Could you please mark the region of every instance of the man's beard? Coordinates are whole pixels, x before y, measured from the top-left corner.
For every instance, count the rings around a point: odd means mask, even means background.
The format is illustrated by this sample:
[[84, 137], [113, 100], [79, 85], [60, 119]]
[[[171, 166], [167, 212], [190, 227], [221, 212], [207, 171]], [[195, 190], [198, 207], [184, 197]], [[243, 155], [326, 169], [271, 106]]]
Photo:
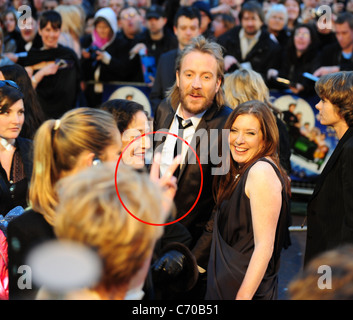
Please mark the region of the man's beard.
[[[201, 113], [206, 110], [210, 108], [210, 107], [213, 103], [215, 95], [215, 94], [210, 97], [206, 97], [202, 92], [201, 90], [191, 90], [184, 93], [181, 89], [179, 89], [180, 99], [181, 105], [186, 112], [196, 115]], [[187, 101], [187, 96], [188, 98], [189, 94], [193, 94], [201, 96], [206, 99], [205, 100], [202, 104], [194, 104]]]
[[244, 28], [245, 35], [249, 37], [252, 37], [256, 35], [259, 30], [253, 29], [249, 29], [245, 30]]

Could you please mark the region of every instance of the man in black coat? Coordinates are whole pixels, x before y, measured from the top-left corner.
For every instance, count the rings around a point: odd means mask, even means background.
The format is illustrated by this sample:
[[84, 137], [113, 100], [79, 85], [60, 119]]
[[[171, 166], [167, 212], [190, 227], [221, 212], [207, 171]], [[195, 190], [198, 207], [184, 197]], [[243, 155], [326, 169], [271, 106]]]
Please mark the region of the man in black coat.
[[[166, 131], [176, 134], [187, 141], [197, 154], [201, 164], [202, 171], [193, 151], [183, 142], [181, 150], [182, 160], [177, 178], [178, 189], [175, 198], [175, 203], [177, 211], [176, 217], [191, 232], [193, 252], [197, 260], [200, 250], [194, 247], [211, 215], [214, 204], [212, 193], [212, 184], [214, 171], [221, 160], [218, 157], [218, 139], [222, 133], [222, 128], [232, 110], [224, 105], [224, 94], [221, 86], [224, 78], [222, 51], [221, 47], [216, 43], [207, 41], [201, 36], [194, 39], [192, 45], [187, 47], [178, 58], [176, 62], [176, 80], [168, 97], [157, 108], [154, 120], [154, 131], [161, 131], [155, 135], [155, 152], [161, 152], [161, 175], [173, 157], [178, 139], [169, 134], [162, 134]], [[180, 124], [186, 128], [180, 131]]]
[[249, 68], [259, 73], [266, 79], [268, 69], [273, 68], [275, 69], [279, 67], [278, 63], [280, 62], [280, 47], [270, 37], [268, 32], [262, 28], [264, 23], [264, 18], [261, 5], [256, 1], [249, 1], [243, 4], [239, 17], [241, 24], [240, 26], [236, 26], [218, 38], [217, 42], [225, 48], [225, 70], [230, 72], [240, 67]]
[[201, 17], [198, 9], [190, 7], [180, 7], [175, 16], [174, 25], [174, 32], [178, 41], [178, 48], [169, 51], [161, 55], [158, 62], [155, 80], [149, 97], [152, 106], [153, 114], [157, 107], [166, 96], [166, 91], [175, 83], [175, 62], [180, 51], [182, 51], [184, 47], [190, 43], [192, 39], [200, 34]]
[[316, 91], [321, 100], [316, 106], [320, 114], [320, 123], [333, 128], [339, 141], [318, 179], [313, 193], [308, 203], [307, 216], [307, 234], [306, 247], [304, 259], [304, 266], [307, 266], [309, 262], [322, 253], [353, 242], [353, 162], [353, 101], [352, 97], [353, 77], [353, 72], [344, 71], [323, 76], [316, 83]]
[[314, 76], [320, 77], [324, 75], [340, 71], [348, 71], [353, 70], [353, 13], [345, 12], [338, 15], [337, 19], [335, 21], [335, 33], [337, 41], [324, 47], [322, 51], [321, 58], [321, 67], [314, 72]]
[[170, 29], [165, 27], [167, 20], [163, 7], [156, 5], [152, 5], [146, 12], [146, 29], [136, 36], [136, 41], [139, 43], [130, 51], [135, 51], [139, 52], [142, 48], [147, 51], [147, 55], [155, 58], [156, 65], [158, 64], [159, 58], [162, 54], [178, 47], [178, 41], [175, 35]]

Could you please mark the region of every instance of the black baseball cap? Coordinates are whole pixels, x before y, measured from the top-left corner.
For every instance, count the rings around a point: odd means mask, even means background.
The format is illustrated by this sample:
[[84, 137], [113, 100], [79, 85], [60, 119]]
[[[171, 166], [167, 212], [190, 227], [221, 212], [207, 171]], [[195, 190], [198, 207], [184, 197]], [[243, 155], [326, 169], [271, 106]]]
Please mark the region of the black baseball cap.
[[147, 9], [146, 14], [146, 19], [155, 18], [159, 19], [158, 18], [166, 16], [165, 15], [164, 8], [158, 5], [151, 5], [149, 9]]

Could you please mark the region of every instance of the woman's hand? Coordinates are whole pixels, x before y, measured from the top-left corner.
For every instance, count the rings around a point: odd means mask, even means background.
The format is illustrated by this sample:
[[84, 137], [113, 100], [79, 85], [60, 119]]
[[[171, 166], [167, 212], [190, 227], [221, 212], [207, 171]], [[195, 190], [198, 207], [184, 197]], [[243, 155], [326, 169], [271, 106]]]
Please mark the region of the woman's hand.
[[38, 84], [45, 76], [52, 75], [56, 74], [59, 68], [59, 64], [53, 62], [48, 64], [42, 68], [35, 74], [31, 77], [32, 83], [33, 88], [36, 88]]
[[130, 60], [134, 58], [135, 56], [135, 55], [139, 54], [139, 53], [142, 49], [145, 53], [147, 50], [147, 48], [145, 44], [143, 43], [138, 43], [130, 50], [129, 55]]
[[97, 57], [96, 58], [97, 61], [101, 61], [103, 63], [107, 65], [110, 63], [111, 59], [111, 55], [106, 51], [97, 50], [96, 53]]
[[227, 70], [234, 64], [238, 64], [238, 63], [237, 59], [233, 56], [229, 55], [226, 55], [224, 59], [224, 65], [225, 71], [229, 71]]
[[299, 94], [300, 92], [304, 90], [304, 86], [302, 84], [298, 83], [296, 83], [295, 86], [290, 86], [290, 90], [295, 94]]

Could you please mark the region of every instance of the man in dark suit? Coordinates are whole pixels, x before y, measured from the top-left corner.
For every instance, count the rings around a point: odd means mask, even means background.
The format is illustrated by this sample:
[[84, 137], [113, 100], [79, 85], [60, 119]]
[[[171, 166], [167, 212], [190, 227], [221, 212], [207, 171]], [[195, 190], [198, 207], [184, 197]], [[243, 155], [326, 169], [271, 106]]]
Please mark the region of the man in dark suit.
[[177, 12], [174, 19], [174, 32], [178, 41], [178, 48], [169, 51], [161, 55], [158, 62], [155, 80], [149, 97], [153, 112], [154, 112], [160, 103], [166, 96], [166, 91], [175, 83], [175, 62], [179, 53], [183, 50], [186, 45], [190, 44], [192, 39], [200, 34], [201, 18], [200, 12], [197, 8], [189, 7], [180, 7]]
[[[173, 158], [178, 139], [169, 134], [162, 134], [167, 131], [177, 135], [189, 143], [195, 151], [201, 163], [202, 171], [194, 153], [186, 143], [182, 143], [181, 152], [182, 159], [177, 179], [178, 188], [175, 198], [175, 203], [177, 211], [176, 218], [189, 229], [192, 239], [191, 247], [196, 259], [202, 251], [194, 247], [211, 215], [214, 204], [212, 193], [212, 185], [214, 170], [221, 161], [218, 157], [218, 141], [225, 123], [232, 110], [224, 105], [225, 101], [222, 86], [224, 78], [224, 65], [221, 48], [217, 43], [207, 41], [204, 37], [200, 36], [193, 40], [191, 45], [186, 47], [176, 61], [176, 80], [167, 98], [157, 108], [154, 120], [154, 131], [161, 131], [155, 135], [155, 152], [161, 152], [161, 175], [168, 168], [168, 164]], [[201, 181], [203, 175], [203, 184]]]
[[321, 56], [321, 67], [314, 72], [314, 76], [319, 77], [323, 75], [346, 70], [353, 70], [353, 14], [349, 12], [340, 13], [335, 21], [335, 34], [337, 41], [333, 43], [327, 45], [323, 48]]
[[147, 51], [148, 56], [154, 57], [157, 66], [159, 59], [160, 55], [164, 53], [174, 49], [178, 47], [178, 43], [177, 39], [175, 35], [170, 29], [165, 27], [167, 20], [163, 7], [158, 5], [153, 4], [147, 9], [145, 17], [146, 21], [146, 28], [141, 33], [136, 36], [136, 39], [138, 43], [133, 49], [131, 49], [130, 53], [135, 51], [137, 55], [142, 48]]
[[311, 198], [308, 205], [307, 220], [307, 228], [308, 226], [304, 266], [319, 254], [347, 243], [353, 243], [353, 133], [353, 98], [352, 94], [353, 80], [353, 72], [340, 72], [329, 74], [321, 77], [316, 84], [316, 90], [321, 100], [316, 106], [319, 111], [321, 125], [332, 126], [336, 133], [339, 140], [338, 144], [322, 172], [318, 180]]
[[259, 73], [266, 79], [268, 69], [272, 68], [276, 69], [280, 66], [278, 64], [280, 61], [280, 46], [271, 39], [268, 32], [263, 27], [264, 21], [264, 17], [261, 5], [256, 1], [249, 1], [244, 3], [239, 14], [241, 25], [236, 26], [228, 31], [218, 38], [217, 42], [225, 48], [225, 67], [226, 71], [230, 72], [240, 67], [251, 69]]

